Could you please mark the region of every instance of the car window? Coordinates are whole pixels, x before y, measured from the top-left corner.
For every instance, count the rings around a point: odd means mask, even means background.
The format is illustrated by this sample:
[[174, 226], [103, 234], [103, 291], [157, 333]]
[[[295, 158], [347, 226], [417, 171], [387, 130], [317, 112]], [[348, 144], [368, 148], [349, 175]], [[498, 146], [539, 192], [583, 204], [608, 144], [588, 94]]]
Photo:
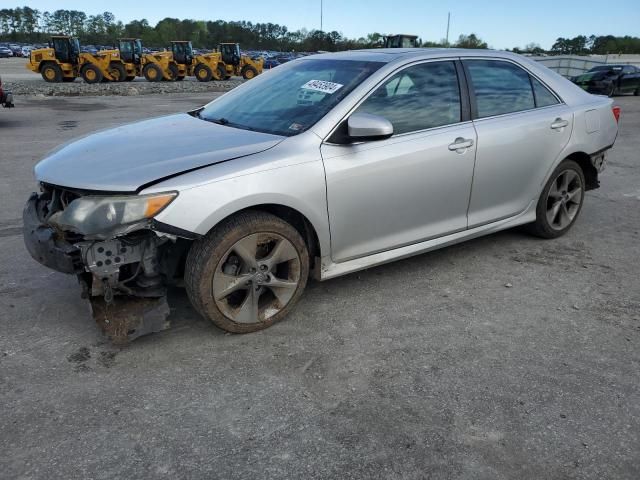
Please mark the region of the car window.
[[491, 60], [471, 60], [465, 62], [470, 73], [472, 87], [476, 97], [478, 116], [480, 118], [526, 110], [535, 108], [535, 102], [529, 75], [526, 71], [508, 62]]
[[531, 76], [531, 83], [533, 87], [535, 98], [535, 104], [538, 108], [557, 104], [559, 103], [556, 97], [539, 81], [535, 78]]
[[357, 112], [374, 114], [387, 118], [393, 125], [395, 134], [405, 133], [461, 122], [461, 103], [457, 76], [454, 62], [430, 62], [409, 67], [394, 75], [376, 90], [358, 107]]
[[207, 105], [198, 115], [201, 119], [224, 124], [231, 127], [287, 136], [293, 136], [305, 131], [316, 123], [375, 71], [382, 67], [385, 63], [350, 60], [309, 58], [295, 61], [271, 71], [259, 81], [246, 83]]

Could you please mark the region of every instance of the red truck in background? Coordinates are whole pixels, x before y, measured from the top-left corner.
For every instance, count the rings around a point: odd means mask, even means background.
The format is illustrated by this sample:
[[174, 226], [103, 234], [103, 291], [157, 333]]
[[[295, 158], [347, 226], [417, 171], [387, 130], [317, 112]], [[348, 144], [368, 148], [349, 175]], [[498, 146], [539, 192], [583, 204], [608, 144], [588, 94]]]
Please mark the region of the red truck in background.
[[2, 85], [2, 80], [0, 77], [0, 103], [3, 107], [8, 108], [14, 107], [13, 100], [13, 96], [11, 92], [5, 91], [3, 90]]

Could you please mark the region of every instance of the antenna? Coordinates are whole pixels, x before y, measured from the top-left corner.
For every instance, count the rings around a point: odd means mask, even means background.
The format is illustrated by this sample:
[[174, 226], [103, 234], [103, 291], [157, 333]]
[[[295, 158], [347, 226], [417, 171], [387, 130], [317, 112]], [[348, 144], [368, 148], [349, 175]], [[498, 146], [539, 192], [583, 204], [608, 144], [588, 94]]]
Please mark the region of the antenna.
[[446, 42], [445, 44], [448, 48], [449, 44], [449, 38], [450, 20], [451, 15], [449, 11], [448, 14], [447, 24], [446, 35]]

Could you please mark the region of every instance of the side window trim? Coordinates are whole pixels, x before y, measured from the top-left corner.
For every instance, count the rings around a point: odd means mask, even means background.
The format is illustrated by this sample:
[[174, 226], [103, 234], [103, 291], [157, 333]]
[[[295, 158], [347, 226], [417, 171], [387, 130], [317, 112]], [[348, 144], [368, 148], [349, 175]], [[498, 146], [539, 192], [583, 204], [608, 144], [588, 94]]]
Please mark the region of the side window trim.
[[340, 145], [331, 140], [346, 120], [379, 88], [394, 76], [406, 69], [418, 65], [430, 63], [449, 62], [453, 63], [456, 73], [461, 105], [461, 112], [460, 121], [455, 123], [408, 132], [398, 134], [394, 133], [391, 138], [422, 133], [427, 131], [445, 128], [458, 125], [472, 121], [472, 114], [470, 100], [470, 91], [465, 77], [460, 73], [463, 68], [462, 63], [459, 57], [451, 57], [449, 58], [421, 59], [400, 66], [391, 72], [372, 87], [336, 124], [324, 139], [323, 143]]
[[[524, 113], [541, 108], [547, 108], [565, 104], [561, 97], [542, 80], [531, 72], [526, 68], [518, 63], [506, 58], [484, 57], [464, 57], [460, 59], [467, 81], [471, 110], [471, 120], [480, 120]], [[483, 60], [500, 61], [509, 63], [521, 69], [529, 75], [529, 82], [531, 86], [535, 107], [532, 109], [528, 109], [515, 112], [510, 112], [484, 117], [479, 117], [478, 113], [476, 96], [472, 86], [470, 72], [468, 68], [468, 63], [474, 60]], [[532, 79], [536, 80], [554, 96], [558, 102], [556, 105], [550, 105], [542, 107], [537, 107], [537, 100]]]

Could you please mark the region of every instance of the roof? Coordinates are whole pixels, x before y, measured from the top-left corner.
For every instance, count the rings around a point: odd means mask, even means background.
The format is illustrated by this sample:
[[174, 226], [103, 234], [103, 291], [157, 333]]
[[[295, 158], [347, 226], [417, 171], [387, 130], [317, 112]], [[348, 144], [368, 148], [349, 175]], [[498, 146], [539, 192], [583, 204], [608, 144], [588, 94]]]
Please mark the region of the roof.
[[305, 58], [316, 58], [337, 59], [367, 61], [374, 61], [388, 63], [396, 61], [402, 61], [409, 60], [413, 58], [419, 59], [426, 58], [454, 57], [463, 56], [467, 57], [474, 56], [488, 56], [502, 58], [515, 58], [522, 59], [520, 55], [502, 51], [482, 49], [437, 48], [377, 48], [373, 49], [354, 50], [332, 53], [328, 53], [315, 55]]

